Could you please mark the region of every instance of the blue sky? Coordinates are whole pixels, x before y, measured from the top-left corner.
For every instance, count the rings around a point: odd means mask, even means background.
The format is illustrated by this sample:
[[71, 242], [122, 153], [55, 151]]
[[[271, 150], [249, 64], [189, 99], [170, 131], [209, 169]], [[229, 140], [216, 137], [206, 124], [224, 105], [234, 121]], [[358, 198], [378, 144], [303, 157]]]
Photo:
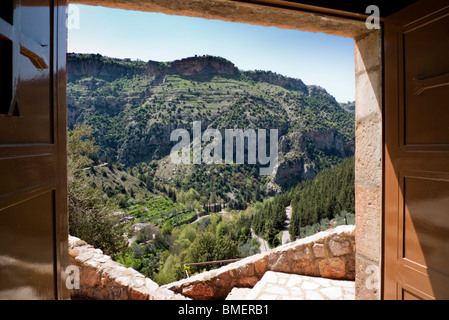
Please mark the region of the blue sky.
[[322, 86], [340, 102], [353, 101], [355, 97], [354, 47], [353, 39], [314, 33], [214, 20], [167, 15], [159, 13], [148, 13], [79, 5], [69, 5], [77, 8], [69, 10], [68, 52], [97, 53], [110, 57], [161, 61], [171, 61], [197, 55], [209, 54], [226, 58], [235, 64], [240, 70], [266, 70], [303, 80], [305, 84]]

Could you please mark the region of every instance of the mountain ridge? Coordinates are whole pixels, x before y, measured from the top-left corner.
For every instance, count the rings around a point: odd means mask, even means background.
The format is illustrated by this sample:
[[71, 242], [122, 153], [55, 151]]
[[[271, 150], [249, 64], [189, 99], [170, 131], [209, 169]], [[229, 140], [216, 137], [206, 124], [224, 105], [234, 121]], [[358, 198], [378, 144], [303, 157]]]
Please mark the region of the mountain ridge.
[[202, 74], [211, 74], [225, 76], [236, 76], [243, 75], [255, 81], [260, 81], [283, 87], [287, 89], [303, 91], [308, 94], [309, 88], [325, 90], [324, 88], [315, 85], [307, 86], [301, 79], [285, 76], [272, 71], [256, 70], [243, 71], [238, 69], [235, 64], [224, 58], [216, 56], [208, 55], [189, 57], [168, 62], [162, 62], [151, 60], [147, 62], [139, 61], [133, 61], [129, 59], [123, 59], [106, 57], [99, 54], [88, 54], [68, 53], [68, 62], [71, 66], [71, 70], [69, 74], [69, 82], [80, 76], [87, 74], [103, 77], [116, 72], [121, 72], [122, 76], [127, 75], [131, 76], [139, 74], [148, 76], [158, 80], [162, 80], [164, 76], [171, 74], [177, 74], [188, 77], [193, 77], [197, 76], [196, 79], [201, 79]]
[[[185, 190], [194, 186], [205, 193], [218, 189], [219, 197], [231, 199], [238, 191], [239, 184], [230, 185], [226, 174], [244, 175], [247, 182], [256, 178], [252, 183], [262, 185], [248, 187], [248, 199], [254, 198], [257, 193], [275, 193], [300, 181], [313, 178], [320, 170], [336, 163], [354, 153], [354, 114], [344, 110], [336, 100], [323, 88], [313, 85], [306, 86], [301, 80], [283, 76], [270, 71], [241, 71], [231, 62], [221, 57], [205, 56], [187, 58], [170, 62], [140, 61], [111, 58], [93, 54], [68, 54], [68, 87], [67, 96], [69, 128], [79, 122], [88, 124], [94, 128], [94, 135], [101, 148], [101, 156], [105, 162], [118, 162], [128, 168], [142, 163], [159, 162], [153, 178]], [[239, 172], [224, 166], [211, 167], [195, 166], [191, 167], [171, 166], [167, 157], [174, 144], [170, 139], [170, 133], [177, 128], [187, 129], [192, 135], [191, 129], [193, 121], [202, 121], [202, 132], [208, 128], [215, 128], [219, 130], [240, 128], [279, 129], [279, 163], [271, 177], [253, 176], [251, 165]]]

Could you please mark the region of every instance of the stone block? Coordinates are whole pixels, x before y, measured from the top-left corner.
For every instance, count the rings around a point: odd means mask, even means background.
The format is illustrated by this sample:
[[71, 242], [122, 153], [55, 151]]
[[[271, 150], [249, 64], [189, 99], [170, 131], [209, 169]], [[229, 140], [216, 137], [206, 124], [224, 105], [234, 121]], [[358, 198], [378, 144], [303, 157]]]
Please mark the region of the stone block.
[[138, 288], [130, 287], [128, 290], [129, 298], [132, 300], [148, 300], [150, 295], [148, 290], [144, 287], [145, 288]]
[[380, 300], [380, 269], [378, 263], [374, 263], [356, 255], [355, 259], [356, 269], [355, 285], [356, 299], [359, 300]]
[[244, 287], [251, 287], [255, 286], [260, 279], [259, 277], [255, 276], [246, 276], [238, 279], [237, 286]]
[[85, 287], [99, 288], [101, 285], [101, 274], [97, 269], [93, 268], [84, 267], [80, 269], [80, 284], [81, 284]]
[[374, 261], [380, 261], [381, 247], [381, 227], [382, 207], [381, 190], [376, 190], [378, 191], [367, 189], [356, 185], [355, 190], [355, 206], [357, 215], [356, 218], [356, 222], [357, 226], [355, 234], [355, 240], [357, 244], [357, 254], [364, 256], [368, 259]]
[[382, 61], [382, 40], [380, 31], [375, 30], [355, 39], [354, 47], [355, 55], [355, 69], [356, 73], [365, 72], [370, 70], [381, 65]]
[[344, 277], [346, 273], [346, 264], [344, 260], [339, 258], [331, 258], [333, 259], [329, 259], [321, 260], [319, 263], [319, 267], [320, 275], [325, 278], [338, 279], [344, 278]]
[[304, 261], [313, 259], [313, 257], [311, 254], [311, 249], [309, 249], [308, 245], [302, 245], [294, 247], [294, 250], [291, 255], [292, 255], [292, 259], [296, 261], [297, 260]]
[[333, 256], [340, 256], [350, 254], [352, 251], [352, 245], [350, 241], [345, 239], [343, 239], [337, 236], [331, 238], [328, 243], [330, 252], [331, 252]]
[[355, 115], [356, 123], [368, 116], [376, 115], [380, 117], [382, 113], [382, 69], [379, 67], [368, 72], [364, 72], [356, 74], [355, 80], [356, 90], [356, 102]]
[[261, 276], [267, 271], [268, 261], [268, 256], [266, 255], [262, 257], [259, 259], [253, 261], [256, 275]]
[[189, 297], [214, 297], [215, 292], [213, 287], [206, 284], [200, 283], [193, 283], [183, 288], [182, 289], [182, 294]]
[[280, 253], [276, 254], [274, 253], [269, 256], [268, 266], [269, 265], [269, 270], [281, 272], [290, 273], [292, 272], [292, 261], [289, 257], [287, 253]]
[[296, 274], [312, 276], [320, 276], [320, 270], [318, 264], [319, 263], [311, 263], [311, 261], [299, 261], [294, 264], [292, 269], [292, 273]]
[[375, 116], [371, 117], [368, 117], [356, 124], [356, 139], [355, 162], [355, 185], [373, 189], [377, 189], [381, 188], [382, 184], [382, 137], [381, 133], [382, 129], [382, 125], [379, 119]]
[[324, 244], [320, 243], [315, 243], [312, 248], [313, 249], [313, 253], [316, 259], [317, 258], [325, 258], [326, 256], [326, 249]]

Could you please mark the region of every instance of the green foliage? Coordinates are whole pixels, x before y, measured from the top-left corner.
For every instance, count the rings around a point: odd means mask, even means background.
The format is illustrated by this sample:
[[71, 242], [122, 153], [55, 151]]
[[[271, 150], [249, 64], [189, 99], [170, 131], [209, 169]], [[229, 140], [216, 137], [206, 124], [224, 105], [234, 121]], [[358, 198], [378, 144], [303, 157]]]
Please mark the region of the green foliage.
[[355, 213], [354, 166], [354, 156], [346, 159], [331, 169], [324, 170], [318, 174], [314, 180], [300, 183], [298, 186], [291, 190], [291, 203], [293, 211], [290, 227], [290, 233], [292, 237], [300, 237], [304, 234], [310, 232], [302, 232], [303, 228], [309, 227], [317, 224], [324, 220], [330, 220], [340, 216], [342, 212], [351, 213]]
[[68, 201], [69, 223], [69, 233], [84, 240], [108, 254], [120, 250], [124, 245], [124, 240], [122, 236], [122, 230], [119, 218], [113, 214], [117, 208], [114, 203], [110, 201], [100, 189], [96, 188], [96, 184], [87, 176], [85, 169], [94, 164], [90, 157], [97, 151], [94, 139], [91, 138], [92, 131], [89, 127], [78, 125], [73, 130], [68, 132]]
[[292, 240], [310, 235], [316, 232], [326, 230], [331, 226], [346, 223], [354, 223], [354, 205], [355, 200], [354, 191], [354, 156], [345, 159], [333, 167], [322, 171], [312, 180], [302, 182], [289, 191], [264, 201], [263, 205], [259, 204], [254, 207], [256, 211], [252, 223], [252, 227], [257, 234], [266, 240], [271, 247], [275, 247], [280, 244], [280, 235], [283, 229], [286, 218], [285, 208], [291, 204], [293, 211], [289, 229]]
[[[181, 279], [184, 275], [184, 271], [183, 264], [191, 263], [232, 259], [248, 256], [257, 253], [260, 245], [256, 239], [252, 239], [250, 229], [252, 216], [252, 212], [248, 211], [242, 211], [231, 218], [224, 218], [219, 214], [214, 213], [195, 224], [187, 224], [173, 229], [170, 235], [171, 242], [164, 260], [154, 277], [155, 281], [161, 284]], [[210, 265], [192, 266], [187, 269], [192, 274], [221, 266], [220, 265]]]
[[128, 209], [129, 213], [143, 221], [151, 223], [157, 226], [161, 226], [165, 232], [170, 232], [174, 226], [183, 224], [191, 220], [196, 217], [196, 214], [194, 206], [180, 203], [176, 203], [169, 199], [163, 196], [156, 196], [141, 204], [133, 206]]
[[290, 205], [290, 201], [291, 197], [290, 193], [285, 193], [264, 201], [263, 207], [258, 210], [257, 211], [252, 222], [252, 226], [256, 234], [267, 240], [268, 244], [272, 247], [276, 247], [280, 244], [278, 234], [284, 227], [285, 222], [287, 218], [286, 213], [286, 207]]

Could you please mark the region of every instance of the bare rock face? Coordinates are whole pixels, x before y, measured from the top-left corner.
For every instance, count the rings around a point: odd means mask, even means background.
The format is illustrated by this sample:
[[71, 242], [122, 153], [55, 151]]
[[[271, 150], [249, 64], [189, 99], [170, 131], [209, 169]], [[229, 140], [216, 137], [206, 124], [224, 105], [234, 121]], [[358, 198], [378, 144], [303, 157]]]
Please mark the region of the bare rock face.
[[[342, 158], [354, 154], [354, 143], [346, 142], [352, 139], [352, 129], [347, 122], [350, 117], [324, 88], [306, 85], [299, 79], [290, 78], [270, 71], [241, 71], [231, 62], [223, 58], [208, 55], [191, 57], [170, 62], [140, 61], [110, 58], [99, 55], [77, 54], [68, 54], [68, 86], [67, 103], [69, 128], [78, 123], [88, 123], [95, 127], [95, 138], [104, 155], [126, 166], [132, 166], [140, 162], [149, 162], [167, 157], [175, 143], [170, 138], [174, 129], [186, 129], [192, 135], [191, 126], [193, 121], [201, 119], [202, 131], [210, 127], [220, 129], [223, 138], [224, 128], [278, 128], [279, 146], [279, 159], [265, 191], [269, 194], [275, 194], [304, 180], [312, 179], [336, 157]], [[279, 86], [289, 91], [284, 93]], [[273, 95], [272, 89], [279, 93]]]
[[279, 144], [279, 152], [283, 155], [279, 160], [279, 164], [275, 169], [273, 173], [273, 183], [280, 186], [288, 185], [292, 181], [300, 181], [313, 179], [320, 169], [312, 158], [313, 153], [317, 150], [337, 155], [341, 157], [347, 157], [354, 153], [354, 144], [345, 143], [343, 137], [339, 135], [336, 131], [331, 130], [323, 131], [315, 131], [311, 130], [306, 132], [293, 132], [281, 137]]
[[92, 77], [101, 77], [99, 78], [110, 80], [127, 76], [131, 77], [135, 75], [140, 75], [144, 73], [145, 69], [143, 61], [140, 65], [132, 65], [127, 62], [131, 61], [127, 59], [115, 59], [115, 61], [121, 63], [104, 63], [110, 59], [99, 54], [95, 55], [77, 56], [72, 54], [68, 54], [68, 82], [73, 81], [74, 78], [81, 77], [88, 75]]
[[191, 57], [174, 61], [170, 63], [165, 63], [150, 61], [147, 63], [146, 74], [150, 77], [154, 77], [155, 79], [159, 79], [168, 74], [177, 74], [183, 76], [210, 75], [215, 74], [231, 76], [236, 74], [237, 70], [234, 64], [227, 60], [222, 58], [210, 56], [202, 56], [198, 57]]

